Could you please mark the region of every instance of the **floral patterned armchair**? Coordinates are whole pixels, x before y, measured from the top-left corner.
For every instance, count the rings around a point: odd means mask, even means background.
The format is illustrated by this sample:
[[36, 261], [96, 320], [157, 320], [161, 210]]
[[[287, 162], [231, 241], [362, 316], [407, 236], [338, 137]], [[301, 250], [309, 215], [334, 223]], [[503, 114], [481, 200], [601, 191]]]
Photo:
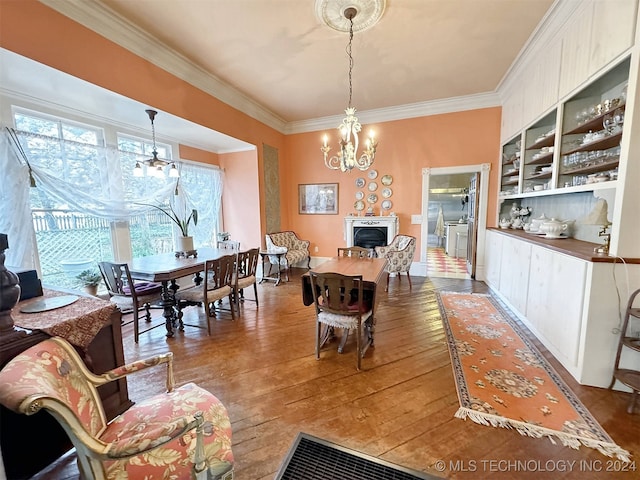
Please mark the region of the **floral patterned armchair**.
[[[230, 422], [225, 408], [215, 396], [192, 383], [174, 389], [172, 369], [172, 352], [120, 367], [100, 375], [95, 375], [88, 370], [73, 347], [63, 339], [54, 336], [28, 349], [11, 360], [0, 373], [0, 403], [13, 411], [30, 415], [44, 408], [60, 423], [76, 448], [79, 468], [83, 479], [115, 480], [154, 479], [173, 478], [177, 479], [194, 478], [198, 480], [233, 479], [233, 459]], [[159, 364], [167, 364], [167, 393], [159, 394], [138, 403], [107, 424], [97, 387], [137, 371]]]
[[[306, 260], [308, 269], [310, 266], [310, 253], [309, 249], [310, 241], [299, 239], [293, 231], [284, 231], [266, 234], [265, 238], [267, 251], [277, 253], [287, 253], [280, 260], [280, 264], [286, 269], [299, 262]], [[274, 255], [268, 257], [271, 264], [278, 265], [278, 257]]]
[[[416, 238], [411, 236], [403, 235], [397, 235], [388, 246], [379, 246], [375, 247], [376, 254], [380, 257], [388, 259], [386, 270], [389, 274], [394, 273], [398, 273], [398, 279], [401, 280], [400, 273], [406, 272], [410, 288], [412, 287], [409, 271], [413, 260], [416, 246]], [[387, 276], [387, 281], [386, 290], [388, 290], [389, 280], [389, 276]]]

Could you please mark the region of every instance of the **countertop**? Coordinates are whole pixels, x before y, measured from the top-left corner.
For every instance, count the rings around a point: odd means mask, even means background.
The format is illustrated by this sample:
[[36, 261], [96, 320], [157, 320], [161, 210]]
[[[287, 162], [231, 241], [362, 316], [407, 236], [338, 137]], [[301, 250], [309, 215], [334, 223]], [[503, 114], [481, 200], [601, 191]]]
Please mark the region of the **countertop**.
[[[558, 252], [584, 260], [597, 263], [613, 263], [621, 261], [619, 257], [616, 257], [594, 253], [594, 248], [598, 247], [600, 244], [583, 241], [572, 238], [558, 239], [548, 239], [543, 236], [528, 233], [522, 230], [506, 229], [492, 227], [487, 229], [507, 236], [515, 237], [533, 244], [545, 247]], [[628, 264], [640, 264], [640, 258], [623, 258], [624, 262]]]

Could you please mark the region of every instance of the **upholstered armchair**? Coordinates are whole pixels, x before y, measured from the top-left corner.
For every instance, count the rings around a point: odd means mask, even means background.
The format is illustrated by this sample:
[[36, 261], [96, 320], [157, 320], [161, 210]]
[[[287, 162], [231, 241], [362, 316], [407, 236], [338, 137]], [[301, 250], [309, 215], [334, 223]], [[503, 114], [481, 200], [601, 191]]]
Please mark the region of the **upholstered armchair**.
[[[110, 480], [136, 480], [172, 478], [179, 479], [194, 478], [198, 480], [232, 479], [234, 460], [231, 448], [231, 428], [226, 409], [214, 395], [192, 383], [174, 389], [172, 366], [172, 352], [132, 363], [99, 375], [91, 374], [71, 344], [58, 337], [52, 337], [30, 348], [13, 358], [0, 372], [0, 403], [18, 413], [31, 415], [43, 409], [52, 415], [64, 429], [76, 449], [79, 470], [83, 479]], [[107, 424], [105, 414], [97, 388], [130, 374], [159, 364], [165, 364], [167, 369], [166, 392], [159, 394], [137, 403]], [[34, 439], [38, 438], [38, 432], [34, 432]], [[37, 441], [48, 441], [43, 437]]]
[[[397, 235], [388, 246], [380, 246], [374, 247], [378, 257], [387, 259], [386, 271], [390, 274], [394, 273], [398, 275], [399, 282], [401, 280], [401, 273], [406, 272], [410, 288], [412, 287], [409, 271], [413, 260], [416, 246], [416, 238], [411, 236], [403, 235]], [[388, 290], [389, 282], [389, 276], [388, 276], [385, 290]]]
[[299, 239], [293, 231], [285, 231], [266, 234], [265, 238], [267, 251], [275, 253], [287, 253], [281, 256], [278, 262], [278, 256], [274, 255], [269, 256], [270, 265], [276, 265], [280, 266], [286, 270], [289, 270], [291, 266], [299, 262], [307, 260], [307, 268], [310, 268], [310, 253], [309, 249], [310, 241]]

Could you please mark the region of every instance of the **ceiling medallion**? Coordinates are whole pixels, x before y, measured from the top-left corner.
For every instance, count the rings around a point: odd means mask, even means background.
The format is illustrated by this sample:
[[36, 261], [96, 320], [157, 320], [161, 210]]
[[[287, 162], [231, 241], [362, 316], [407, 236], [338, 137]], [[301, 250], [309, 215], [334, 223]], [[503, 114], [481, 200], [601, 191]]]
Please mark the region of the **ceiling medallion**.
[[337, 31], [344, 32], [349, 32], [350, 28], [350, 22], [345, 16], [344, 11], [348, 8], [355, 8], [358, 12], [356, 17], [353, 20], [353, 31], [356, 32], [365, 30], [377, 24], [384, 12], [386, 4], [386, 0], [316, 0], [315, 5], [315, 11], [318, 18], [322, 23]]

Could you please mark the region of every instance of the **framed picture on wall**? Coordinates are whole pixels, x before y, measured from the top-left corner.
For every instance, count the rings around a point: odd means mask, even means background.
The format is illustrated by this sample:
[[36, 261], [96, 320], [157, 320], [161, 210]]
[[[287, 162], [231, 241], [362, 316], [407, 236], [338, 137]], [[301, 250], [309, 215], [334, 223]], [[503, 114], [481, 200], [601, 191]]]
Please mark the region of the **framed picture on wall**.
[[330, 183], [328, 184], [299, 184], [299, 214], [338, 214], [338, 183]]

